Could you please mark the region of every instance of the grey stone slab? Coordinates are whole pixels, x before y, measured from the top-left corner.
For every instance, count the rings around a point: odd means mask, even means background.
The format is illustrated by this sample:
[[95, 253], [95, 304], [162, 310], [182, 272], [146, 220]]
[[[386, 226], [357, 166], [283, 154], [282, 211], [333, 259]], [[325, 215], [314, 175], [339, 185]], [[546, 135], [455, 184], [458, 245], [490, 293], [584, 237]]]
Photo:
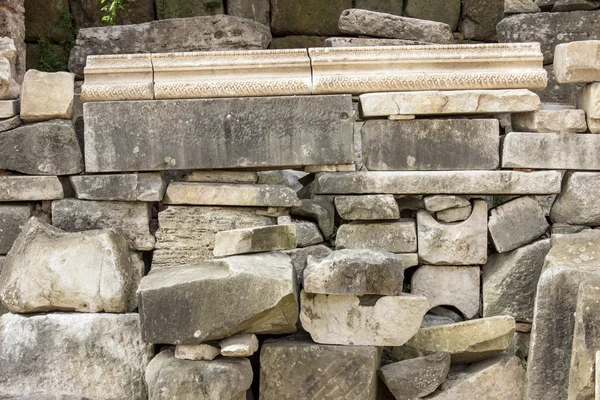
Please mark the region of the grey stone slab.
[[504, 0], [489, 0], [485, 1], [475, 0], [462, 0], [462, 12], [460, 24], [460, 29], [466, 39], [475, 40], [489, 40], [495, 38], [496, 34], [496, 25], [504, 18]]
[[342, 225], [338, 230], [336, 238], [336, 249], [369, 249], [387, 251], [393, 253], [412, 253], [417, 251], [417, 243], [416, 226], [414, 220], [402, 220], [391, 222], [354, 222]]
[[564, 223], [574, 225], [600, 226], [600, 208], [597, 201], [600, 197], [600, 173], [596, 172], [568, 172], [565, 178], [563, 190], [554, 203], [549, 216], [554, 223]]
[[351, 47], [374, 46], [391, 46], [414, 45], [426, 45], [432, 43], [414, 40], [396, 39], [375, 38], [361, 37], [333, 37], [325, 39], [325, 47]]
[[314, 220], [317, 222], [325, 239], [329, 239], [332, 235], [334, 230], [335, 208], [331, 200], [324, 198], [316, 198], [314, 199], [301, 199], [302, 205], [301, 207], [294, 207], [290, 210], [292, 215], [306, 218]]
[[250, 19], [268, 26], [270, 25], [270, 0], [227, 0], [227, 12], [228, 14], [236, 17]]
[[65, 198], [65, 189], [62, 180], [55, 176], [12, 176], [0, 176], [0, 202], [25, 201], [55, 200]]
[[239, 254], [269, 252], [267, 251], [288, 250], [296, 248], [296, 231], [294, 225], [275, 225], [271, 226], [244, 228], [219, 232], [215, 235], [215, 245], [213, 253], [215, 257], [229, 256]]
[[542, 102], [553, 103], [559, 103], [574, 106], [577, 104], [577, 100], [584, 84], [580, 83], [572, 84], [559, 84], [556, 80], [554, 72], [554, 64], [544, 65], [544, 69], [547, 71], [548, 77], [548, 85], [544, 90], [535, 92], [539, 95]]
[[325, 258], [332, 253], [332, 249], [322, 244], [318, 245], [303, 248], [299, 248], [291, 250], [283, 251], [283, 253], [289, 255], [297, 275], [297, 282], [301, 285], [303, 281], [304, 271], [307, 266], [308, 257], [312, 257], [315, 262]]
[[272, 31], [275, 36], [295, 35], [334, 35], [339, 34], [338, 21], [340, 15], [343, 11], [352, 7], [352, 0], [331, 0], [327, 1], [315, 0], [271, 0], [271, 25]]
[[156, 5], [157, 19], [161, 20], [165, 19], [182, 18], [221, 14], [225, 13], [223, 2], [223, 0], [157, 0]]
[[351, 97], [347, 95], [334, 96], [308, 96], [154, 101], [107, 102], [89, 103], [83, 104], [86, 124], [85, 141], [86, 171], [93, 172], [259, 167], [264, 168], [276, 168], [331, 164], [348, 164], [354, 162], [352, 135], [352, 112]]
[[392, 220], [400, 218], [400, 212], [398, 204], [392, 195], [368, 195], [364, 196], [339, 196], [335, 197], [334, 202], [338, 213], [343, 220]]
[[87, 200], [137, 201], [157, 202], [162, 200], [165, 192], [166, 185], [165, 180], [160, 173], [142, 173], [138, 174], [89, 175], [78, 175], [69, 177], [72, 186], [78, 199]]
[[29, 219], [33, 214], [33, 206], [29, 204], [9, 203], [4, 204], [0, 203], [0, 255], [8, 253], [20, 232], [20, 228], [26, 224]]
[[405, 121], [375, 120], [365, 122], [362, 128], [362, 137], [363, 159], [368, 171], [403, 170], [462, 170], [497, 169], [499, 162], [499, 122], [494, 119], [483, 120], [463, 119], [425, 119]]
[[405, 16], [424, 20], [440, 22], [444, 23], [450, 26], [453, 32], [457, 28], [461, 12], [461, 6], [462, 2], [458, 0], [406, 0], [406, 4], [404, 14]]
[[0, 119], [0, 133], [8, 131], [14, 129], [18, 127], [23, 123], [19, 116], [16, 116], [5, 119]]

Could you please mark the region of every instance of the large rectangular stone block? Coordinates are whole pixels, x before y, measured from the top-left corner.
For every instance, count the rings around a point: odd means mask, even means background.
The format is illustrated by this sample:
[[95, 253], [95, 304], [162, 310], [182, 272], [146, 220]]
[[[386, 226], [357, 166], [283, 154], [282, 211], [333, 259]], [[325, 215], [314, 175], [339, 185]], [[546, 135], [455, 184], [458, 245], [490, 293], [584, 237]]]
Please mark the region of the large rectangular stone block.
[[467, 119], [425, 119], [404, 121], [378, 120], [367, 121], [362, 128], [362, 143], [363, 159], [368, 170], [374, 171], [389, 170], [458, 170], [497, 169], [499, 162], [499, 122], [494, 119], [471, 120]]
[[275, 168], [330, 164], [349, 164], [354, 162], [353, 146], [352, 107], [350, 95], [334, 96], [313, 96], [181, 100], [84, 103], [86, 169], [90, 172], [231, 168], [250, 167], [268, 167]]
[[556, 46], [555, 55], [554, 69], [557, 81], [562, 84], [567, 83], [576, 83], [581, 82], [586, 83], [600, 80], [600, 67], [599, 63], [600, 51], [600, 40], [590, 40], [586, 41], [578, 41], [570, 43], [564, 43]]

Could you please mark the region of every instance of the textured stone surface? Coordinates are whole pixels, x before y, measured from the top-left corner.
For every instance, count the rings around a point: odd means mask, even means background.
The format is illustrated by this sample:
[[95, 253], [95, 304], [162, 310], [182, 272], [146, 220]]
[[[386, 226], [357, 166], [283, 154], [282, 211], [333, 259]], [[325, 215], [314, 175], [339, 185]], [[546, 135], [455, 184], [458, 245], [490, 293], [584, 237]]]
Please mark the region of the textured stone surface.
[[469, 265], [484, 264], [487, 260], [487, 205], [485, 201], [475, 201], [472, 214], [467, 220], [454, 224], [442, 224], [436, 221], [430, 213], [424, 210], [417, 212], [418, 249], [419, 257], [422, 262], [435, 265]]
[[450, 209], [466, 207], [471, 205], [468, 199], [460, 196], [448, 195], [435, 195], [431, 196], [424, 197], [424, 205], [427, 211], [433, 212], [437, 212], [446, 210]]
[[291, 36], [277, 37], [272, 40], [270, 47], [272, 49], [303, 49], [315, 47], [324, 47], [326, 36], [295, 35]]
[[257, 183], [259, 178], [257, 172], [245, 171], [233, 171], [211, 170], [206, 171], [202, 170], [200, 171], [194, 171], [183, 177], [183, 180], [189, 182], [221, 183], [251, 184]]
[[577, 41], [570, 43], [565, 43], [557, 45], [555, 51], [554, 71], [556, 76], [556, 80], [560, 83], [586, 83], [600, 80], [600, 68], [598, 65], [598, 59], [600, 51], [600, 40], [585, 40], [583, 41]]
[[435, 216], [436, 219], [441, 222], [448, 223], [459, 222], [468, 219], [472, 212], [472, 206], [470, 205], [468, 206], [444, 210], [436, 213]]
[[575, 225], [600, 226], [600, 210], [596, 204], [600, 195], [600, 173], [594, 172], [568, 172], [565, 179], [562, 193], [558, 196], [553, 206], [550, 214], [551, 220], [555, 223], [565, 223]]
[[600, 134], [600, 83], [592, 83], [584, 87], [578, 101], [578, 107], [584, 111], [585, 111], [588, 128], [591, 133]]
[[222, 340], [218, 343], [221, 349], [221, 354], [226, 357], [248, 357], [253, 355], [259, 348], [259, 342], [257, 336], [253, 334], [238, 334]]
[[600, 158], [596, 157], [600, 150], [600, 135], [586, 134], [567, 135], [558, 133], [524, 133], [514, 132], [506, 135], [503, 144], [502, 168], [553, 169], [596, 170], [600, 170]]
[[298, 313], [298, 304], [294, 272], [289, 256], [278, 253], [268, 253], [257, 255], [232, 257], [219, 260], [206, 261], [198, 264], [173, 268], [161, 268], [154, 270], [142, 280], [138, 293], [143, 339], [151, 343], [196, 344], [210, 340], [220, 339], [239, 333], [281, 334], [295, 332]]
[[[84, 108], [86, 126], [85, 141], [86, 171], [93, 172], [132, 171], [144, 170], [232, 168], [249, 167], [276, 167], [324, 164], [341, 164], [353, 162], [351, 107], [351, 96], [313, 96], [218, 99], [176, 100], [146, 102], [142, 101], [85, 103]], [[121, 135], [123, 125], [129, 126], [130, 135]], [[302, 143], [304, 151], [299, 152], [293, 143]], [[184, 125], [177, 123], [183, 117], [190, 123]], [[172, 135], [164, 135], [165, 130], [171, 131]], [[256, 112], [261, 112], [261, 118], [256, 118]], [[271, 111], [267, 114], [262, 113], [266, 109]]]
[[597, 0], [557, 0], [552, 9], [552, 12], [563, 12], [583, 10], [594, 10], [600, 8], [600, 2]]
[[282, 252], [291, 257], [292, 263], [296, 272], [298, 282], [303, 283], [304, 271], [307, 266], [308, 257], [312, 257], [314, 262], [322, 259], [326, 257], [331, 254], [332, 250], [328, 247], [324, 245], [316, 245], [307, 247], [284, 251]]
[[504, 10], [505, 14], [533, 13], [540, 12], [541, 10], [534, 0], [505, 0], [505, 6]]
[[553, 64], [545, 65], [544, 68], [547, 72], [548, 82], [546, 89], [536, 92], [540, 97], [543, 102], [552, 103], [557, 103], [575, 106], [577, 105], [577, 100], [584, 84], [559, 84], [555, 78]]
[[0, 203], [0, 254], [7, 254], [20, 232], [20, 228], [25, 225], [33, 213], [33, 206], [29, 204], [20, 204], [16, 203], [4, 204]]
[[390, 195], [368, 195], [366, 196], [339, 196], [335, 197], [334, 201], [336, 209], [341, 218], [345, 220], [391, 220], [400, 218], [400, 213], [398, 205], [394, 197]]
[[344, 10], [352, 7], [352, 0], [333, 0], [325, 2], [318, 0], [271, 0], [271, 28], [274, 35], [281, 36], [292, 34], [307, 35], [335, 35], [339, 33], [338, 22], [340, 15]]
[[152, 208], [149, 203], [138, 202], [92, 201], [73, 199], [64, 199], [52, 202], [52, 222], [55, 227], [71, 232], [77, 232], [97, 229], [116, 228], [121, 230], [131, 248], [140, 251], [148, 251], [153, 249], [155, 241], [149, 226]]
[[83, 155], [73, 126], [70, 121], [59, 120], [25, 125], [0, 135], [0, 169], [7, 169], [33, 175], [63, 175], [76, 174], [83, 171]]
[[11, 312], [22, 313], [57, 311], [102, 312], [131, 312], [136, 306], [135, 291], [140, 280], [142, 271], [132, 263], [125, 238], [116, 230], [103, 230], [81, 233], [67, 233], [32, 218], [23, 228], [7, 257], [0, 276], [0, 299], [4, 307]]
[[362, 37], [333, 37], [325, 40], [325, 47], [352, 47], [375, 46], [391, 46], [414, 45], [426, 45], [431, 43], [421, 41], [398, 39], [372, 38]]
[[213, 253], [215, 257], [221, 257], [239, 254], [264, 252], [280, 250], [289, 250], [296, 247], [296, 230], [294, 225], [277, 225], [273, 226], [243, 228], [218, 232], [215, 237], [215, 247]]
[[[0, 366], [0, 396], [13, 399], [73, 399], [92, 398], [101, 400], [124, 399], [142, 400], [146, 398], [146, 391], [143, 379], [144, 370], [153, 355], [152, 346], [143, 342], [140, 336], [139, 318], [138, 314], [69, 314], [59, 313], [26, 317], [13, 314], [6, 314], [0, 317], [0, 353], [4, 362]], [[37, 360], [33, 364], [27, 360]]]
[[533, 322], [534, 303], [537, 289], [537, 285], [542, 269], [545, 257], [551, 247], [550, 239], [543, 239], [507, 253], [491, 255], [487, 264], [482, 268], [483, 296], [483, 317], [511, 315], [518, 321]]
[[227, 0], [227, 13], [236, 17], [250, 19], [268, 26], [270, 25], [270, 0]]
[[496, 34], [496, 25], [504, 18], [504, 0], [495, 0], [482, 2], [478, 0], [464, 0], [462, 6], [462, 14], [461, 18], [460, 29], [466, 39], [477, 40], [489, 40], [495, 38]]
[[317, 222], [322, 232], [325, 239], [329, 239], [333, 235], [334, 228], [335, 208], [332, 202], [324, 198], [317, 198], [315, 199], [302, 199], [302, 206], [298, 207], [294, 207], [290, 210], [292, 215], [311, 219]]
[[541, 110], [533, 112], [521, 113], [512, 114], [512, 126], [516, 132], [533, 132], [544, 133], [548, 132], [561, 133], [582, 133], [587, 130], [586, 115], [583, 110], [565, 109], [561, 110]]
[[16, 74], [16, 80], [21, 83], [25, 72], [25, 51], [26, 53], [25, 38], [24, 9], [24, 4], [21, 0], [16, 1], [12, 0], [4, 0], [2, 4], [4, 6], [0, 10], [0, 37], [7, 37], [13, 39], [16, 50], [16, 60], [15, 64]]
[[398, 15], [402, 15], [403, 12], [404, 0], [355, 0], [354, 8], [362, 9], [392, 14]]
[[34, 70], [29, 70], [25, 75], [21, 95], [21, 103], [20, 116], [23, 121], [30, 122], [41, 121], [60, 118], [69, 119], [72, 117], [73, 107], [74, 85], [74, 75], [66, 72], [47, 73]]
[[308, 332], [316, 343], [331, 344], [373, 346], [400, 346], [407, 342], [418, 331], [424, 316], [429, 307], [426, 297], [409, 295], [397, 296], [363, 296], [309, 294], [302, 291], [300, 302], [301, 306], [300, 315], [300, 320], [304, 329]]
[[339, 249], [369, 249], [387, 251], [393, 253], [408, 253], [415, 252], [417, 248], [417, 241], [416, 228], [414, 220], [402, 220], [394, 222], [353, 222], [340, 226], [337, 232], [336, 241], [336, 247]]
[[294, 219], [292, 222], [288, 222], [282, 223], [278, 222], [279, 225], [291, 225], [294, 227], [296, 234], [296, 247], [306, 247], [316, 245], [324, 242], [323, 236], [318, 226], [315, 222], [311, 221], [307, 221], [299, 220]]
[[374, 120], [365, 122], [361, 130], [362, 136], [363, 159], [368, 170], [372, 171], [383, 170], [456, 170], [497, 169], [499, 162], [499, 124], [497, 120], [477, 120], [465, 119], [441, 120], [418, 120], [406, 121]]
[[156, 6], [157, 18], [160, 19], [183, 18], [201, 16], [224, 14], [223, 0], [156, 0]]
[[449, 25], [452, 31], [456, 30], [460, 16], [461, 10], [461, 0], [407, 0], [404, 12], [405, 16], [424, 20], [441, 22]]
[[166, 186], [164, 178], [158, 173], [140, 173], [138, 174], [91, 175], [78, 175], [68, 177], [78, 199], [87, 200], [137, 201], [146, 201], [151, 202], [162, 201]]
[[55, 176], [0, 176], [0, 202], [17, 201], [51, 200], [62, 199], [66, 194], [60, 179]]
[[[358, 346], [329, 346], [317, 344], [307, 341], [287, 339], [268, 340], [262, 347], [260, 359], [260, 398], [266, 400], [298, 399], [315, 400], [323, 399], [324, 393], [328, 397], [341, 399], [346, 398], [372, 400], [376, 398], [377, 373], [380, 363], [380, 352], [376, 347]], [[352, 373], [340, 373], [340, 371], [352, 371]]]
[[10, 118], [4, 119], [0, 119], [0, 132], [4, 132], [15, 129], [21, 125], [22, 125], [22, 121], [19, 116], [15, 116]]
[[173, 182], [168, 185], [164, 203], [169, 204], [189, 204], [198, 205], [231, 206], [276, 207], [287, 207], [300, 206], [301, 203], [293, 189], [283, 185], [255, 185], [233, 184], [207, 183], [185, 182]]
[[219, 348], [209, 344], [198, 344], [194, 345], [177, 345], [175, 351], [175, 358], [182, 360], [191, 360], [198, 361], [205, 360], [209, 361], [215, 358], [220, 355], [220, 350]]
[[148, 387], [148, 400], [187, 399], [193, 398], [198, 400], [221, 399], [230, 399], [234, 400], [245, 399], [246, 392], [251, 386], [253, 375], [252, 369], [249, 361], [245, 359], [220, 359], [212, 361], [198, 361], [180, 360], [175, 357], [172, 349], [166, 349], [161, 352], [149, 363], [145, 373], [145, 380]]
[[9, 118], [19, 114], [20, 110], [20, 104], [19, 100], [0, 100], [0, 118]]
[[[100, 0], [69, 0], [70, 8], [74, 23], [77, 28], [86, 28], [98, 26], [105, 26], [106, 22], [101, 19], [108, 14], [102, 10], [103, 6]], [[128, 0], [117, 13], [116, 25], [124, 25], [137, 24], [151, 21], [155, 19], [154, 4], [153, 0]]]

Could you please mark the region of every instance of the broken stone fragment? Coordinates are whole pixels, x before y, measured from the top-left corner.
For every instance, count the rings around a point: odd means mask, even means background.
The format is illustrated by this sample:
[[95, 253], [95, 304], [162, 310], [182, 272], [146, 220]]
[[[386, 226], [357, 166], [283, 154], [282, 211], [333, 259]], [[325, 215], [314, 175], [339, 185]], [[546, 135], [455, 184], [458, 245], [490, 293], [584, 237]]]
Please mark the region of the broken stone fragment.
[[14, 99], [12, 100], [0, 100], [0, 119], [10, 118], [15, 116], [19, 114], [20, 108], [20, 104], [19, 100]]
[[221, 355], [228, 357], [248, 357], [253, 355], [259, 348], [259, 344], [257, 336], [253, 334], [238, 334], [222, 340], [218, 343], [221, 349]]
[[207, 344], [197, 344], [195, 345], [177, 345], [175, 351], [174, 355], [176, 359], [183, 360], [191, 360], [198, 361], [205, 360], [209, 361], [212, 360], [221, 354], [220, 348]]
[[52, 73], [42, 72], [35, 70], [28, 70], [23, 81], [23, 87], [21, 93], [21, 105], [20, 116], [23, 121], [28, 122], [44, 121], [54, 119], [71, 119], [73, 112], [74, 90], [74, 75], [67, 72], [58, 72]]
[[586, 119], [586, 115], [583, 110], [575, 109], [549, 110], [541, 110], [537, 111], [512, 114], [512, 126], [515, 132], [530, 132], [545, 133], [549, 132], [556, 133], [581, 133], [586, 132], [587, 128]]
[[540, 6], [536, 5], [535, 0], [505, 0], [505, 14], [513, 14], [528, 13], [532, 13], [541, 12]]
[[550, 215], [552, 222], [557, 223], [565, 223], [575, 225], [600, 226], [600, 209], [598, 206], [598, 200], [600, 197], [600, 173], [596, 172], [576, 172], [568, 171], [563, 184], [563, 189], [552, 207]]
[[245, 228], [218, 232], [215, 237], [215, 247], [213, 252], [215, 257], [220, 257], [239, 254], [265, 252], [279, 250], [287, 250], [296, 248], [296, 231], [294, 225], [277, 225], [263, 227]]
[[258, 173], [249, 171], [232, 171], [212, 170], [206, 171], [200, 170], [202, 171], [194, 171], [183, 177], [183, 181], [192, 182], [217, 183], [244, 184], [254, 184], [258, 182]]
[[33, 213], [34, 209], [33, 204], [13, 203], [4, 204], [0, 203], [0, 255], [8, 253], [20, 232], [20, 228], [28, 222]]
[[472, 206], [470, 204], [469, 206], [457, 208], [450, 209], [438, 212], [435, 214], [435, 218], [440, 222], [449, 223], [465, 221], [471, 214], [472, 210]]
[[586, 85], [582, 90], [578, 102], [578, 107], [584, 111], [586, 115], [588, 128], [591, 133], [596, 134], [600, 134], [600, 83], [597, 82]]
[[70, 176], [69, 178], [78, 199], [87, 200], [122, 201], [140, 201], [155, 202], [162, 201], [166, 186], [165, 181], [161, 174], [157, 173], [139, 173], [136, 174], [94, 175], [82, 175]]
[[424, 198], [424, 205], [427, 211], [432, 212], [437, 212], [444, 211], [449, 209], [460, 208], [466, 207], [471, 205], [468, 199], [463, 197], [450, 195], [434, 195], [432, 196], [428, 196]]
[[344, 224], [338, 228], [336, 239], [336, 249], [343, 249], [352, 248], [357, 249], [369, 249], [385, 251], [393, 253], [411, 253], [417, 251], [417, 241], [416, 228], [414, 220], [400, 220], [393, 222], [355, 222]]
[[331, 254], [333, 250], [325, 245], [318, 245], [300, 248], [289, 250], [281, 251], [291, 257], [292, 263], [297, 276], [297, 280], [299, 284], [302, 284], [304, 275], [304, 271], [307, 265], [308, 257], [312, 257], [313, 261], [317, 262]]
[[[323, 236], [318, 226], [315, 222], [311, 221], [294, 220], [294, 221], [279, 223], [278, 221], [278, 225], [289, 225], [294, 227], [296, 234], [296, 246], [300, 248], [319, 244], [325, 241], [324, 240]], [[278, 217], [281, 218], [286, 218], [284, 217]]]
[[311, 219], [317, 221], [318, 224], [325, 239], [329, 240], [332, 235], [334, 230], [335, 208], [332, 202], [324, 198], [319, 198], [317, 199], [301, 199], [302, 205], [298, 207], [293, 207], [291, 210], [291, 215]]
[[368, 195], [364, 196], [339, 196], [335, 197], [334, 201], [336, 209], [341, 218], [348, 221], [361, 220], [392, 220], [400, 218], [400, 213], [398, 205], [395, 199], [392, 195]]
[[600, 8], [600, 1], [596, 0], [557, 0], [552, 9], [552, 12], [565, 12], [583, 10], [594, 10]]
[[[587, 40], [567, 40], [571, 43], [563, 43], [556, 46], [555, 55], [554, 70], [557, 82], [561, 84], [584, 82], [585, 83], [600, 81], [600, 66], [598, 66], [597, 55], [600, 48], [600, 40]], [[570, 14], [574, 16], [582, 16], [596, 18], [599, 12], [589, 13], [582, 12]], [[593, 34], [588, 39], [599, 39], [597, 34], [595, 38]], [[585, 24], [586, 19], [582, 19], [580, 23]]]

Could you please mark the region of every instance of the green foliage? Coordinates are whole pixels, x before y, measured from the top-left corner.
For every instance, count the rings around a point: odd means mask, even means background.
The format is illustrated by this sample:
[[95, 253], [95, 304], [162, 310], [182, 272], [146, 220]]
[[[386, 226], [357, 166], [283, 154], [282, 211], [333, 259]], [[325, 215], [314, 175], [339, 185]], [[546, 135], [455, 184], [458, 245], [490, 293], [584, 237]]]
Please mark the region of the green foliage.
[[102, 20], [109, 25], [115, 26], [119, 10], [124, 10], [124, 7], [127, 0], [101, 0], [101, 4], [107, 4], [102, 7], [102, 11], [106, 12], [108, 14], [104, 16], [103, 15]]
[[37, 41], [40, 49], [40, 62], [38, 68], [42, 71], [49, 72], [64, 71], [68, 70], [68, 62], [70, 50], [74, 46], [76, 38], [77, 32], [72, 16], [69, 12], [63, 12], [54, 30], [61, 35], [56, 35], [64, 38], [61, 42], [53, 43], [49, 38], [42, 38]]

